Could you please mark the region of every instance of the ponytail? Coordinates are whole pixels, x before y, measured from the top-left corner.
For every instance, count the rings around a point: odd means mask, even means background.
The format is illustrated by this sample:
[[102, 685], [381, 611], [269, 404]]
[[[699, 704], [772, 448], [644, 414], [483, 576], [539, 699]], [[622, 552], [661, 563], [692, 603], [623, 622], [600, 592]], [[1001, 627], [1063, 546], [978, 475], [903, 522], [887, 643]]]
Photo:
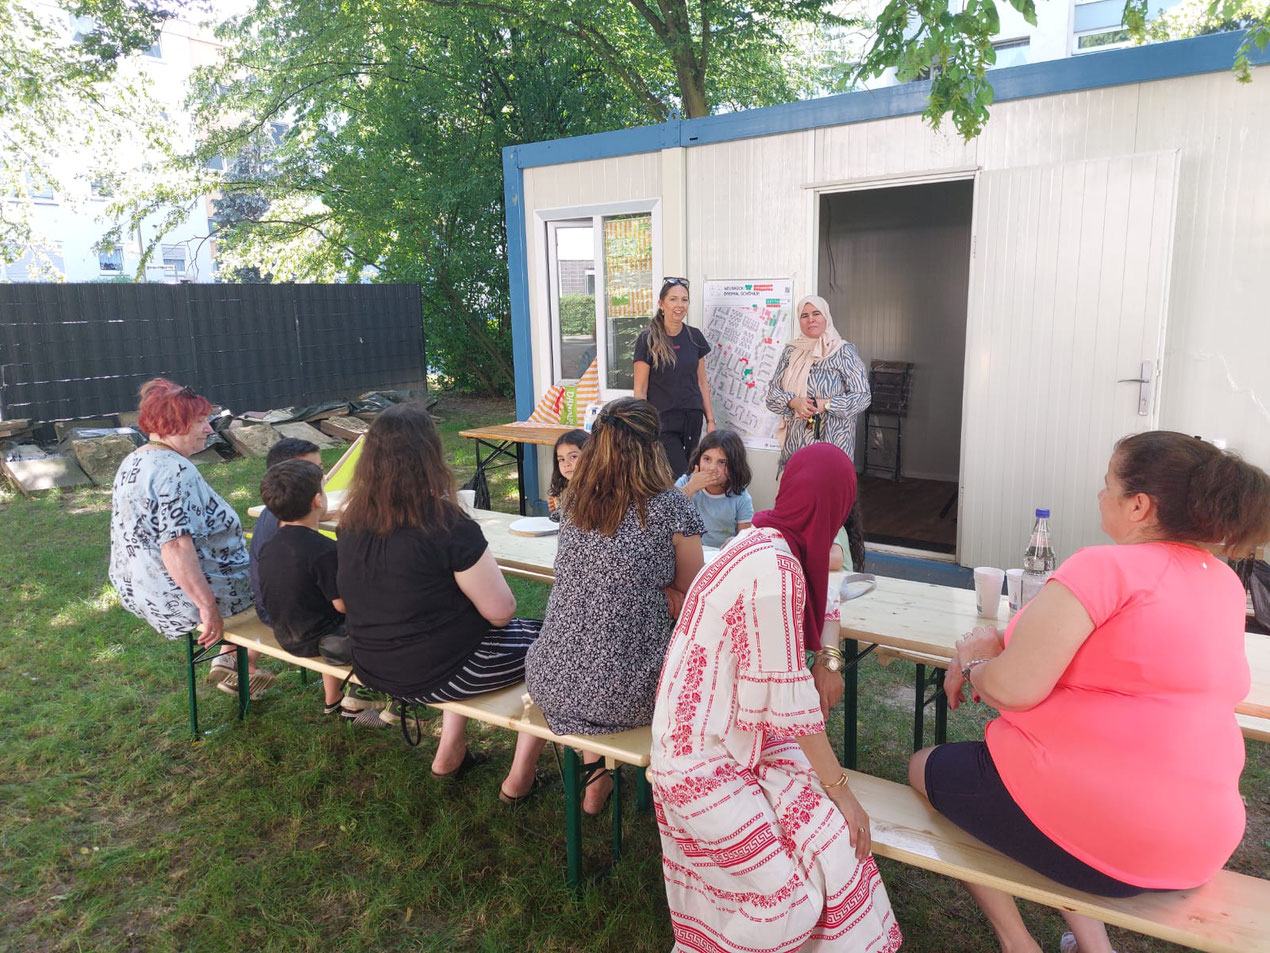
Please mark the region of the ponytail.
[[860, 502], [857, 498], [845, 521], [844, 527], [846, 534], [849, 554], [854, 572], [861, 572], [864, 568], [866, 557], [865, 542]]
[[1263, 470], [1196, 437], [1169, 431], [1151, 431], [1123, 438], [1117, 443], [1113, 466], [1126, 494], [1145, 493], [1156, 506], [1158, 527], [1167, 539], [1224, 544], [1228, 555], [1243, 556], [1270, 539], [1270, 477]]
[[671, 368], [676, 364], [676, 360], [669, 336], [665, 327], [663, 311], [659, 305], [647, 329], [648, 337], [648, 349], [652, 368], [659, 371]]

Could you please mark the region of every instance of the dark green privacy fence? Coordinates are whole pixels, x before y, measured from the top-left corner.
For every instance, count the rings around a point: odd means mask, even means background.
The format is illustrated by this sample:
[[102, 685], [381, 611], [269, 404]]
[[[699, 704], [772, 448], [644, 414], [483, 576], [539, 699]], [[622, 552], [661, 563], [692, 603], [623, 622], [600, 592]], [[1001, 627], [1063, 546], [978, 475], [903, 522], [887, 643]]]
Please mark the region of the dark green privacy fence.
[[0, 284], [0, 419], [31, 417], [40, 421], [97, 416], [135, 409], [139, 384], [159, 374], [189, 386], [237, 412], [316, 402], [372, 389], [418, 385], [426, 375], [419, 286], [415, 285], [47, 284]]

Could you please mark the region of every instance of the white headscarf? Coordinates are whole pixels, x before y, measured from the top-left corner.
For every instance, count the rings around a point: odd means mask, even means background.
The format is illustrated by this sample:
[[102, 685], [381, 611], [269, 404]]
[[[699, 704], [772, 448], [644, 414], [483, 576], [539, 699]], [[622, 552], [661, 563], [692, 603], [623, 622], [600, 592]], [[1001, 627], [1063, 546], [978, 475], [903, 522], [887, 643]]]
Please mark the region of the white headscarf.
[[791, 350], [790, 359], [783, 376], [781, 386], [783, 390], [799, 398], [808, 397], [808, 381], [811, 370], [815, 363], [833, 354], [845, 343], [837, 331], [827, 301], [820, 296], [810, 295], [800, 300], [796, 314], [800, 316], [809, 302], [825, 317], [825, 328], [820, 337], [811, 339], [800, 332], [788, 345]]

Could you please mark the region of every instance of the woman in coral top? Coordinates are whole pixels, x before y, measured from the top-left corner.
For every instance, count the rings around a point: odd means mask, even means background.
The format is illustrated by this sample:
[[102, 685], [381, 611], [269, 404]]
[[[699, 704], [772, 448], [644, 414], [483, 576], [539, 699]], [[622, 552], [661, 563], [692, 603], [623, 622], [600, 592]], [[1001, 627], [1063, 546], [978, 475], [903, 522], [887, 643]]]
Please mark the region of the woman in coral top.
[[[946, 744], [916, 752], [910, 763], [910, 782], [953, 822], [1013, 858], [1071, 888], [1114, 898], [1201, 885], [1222, 867], [1239, 844], [1246, 823], [1239, 787], [1245, 748], [1233, 711], [1250, 687], [1245, 648], [1245, 599], [1239, 578], [1206, 547], [1224, 541], [1228, 553], [1243, 554], [1270, 537], [1270, 476], [1235, 456], [1185, 434], [1157, 431], [1129, 436], [1116, 445], [1099, 499], [1103, 530], [1117, 545], [1084, 548], [1067, 560], [1004, 632], [985, 625], [961, 640], [944, 684], [952, 708], [968, 682], [973, 695], [1002, 712], [986, 729], [985, 741]], [[966, 885], [988, 917], [1004, 951], [1039, 951], [1009, 895], [987, 887]], [[1110, 953], [1104, 923], [1064, 912], [1072, 932], [1062, 938], [1063, 953]]]

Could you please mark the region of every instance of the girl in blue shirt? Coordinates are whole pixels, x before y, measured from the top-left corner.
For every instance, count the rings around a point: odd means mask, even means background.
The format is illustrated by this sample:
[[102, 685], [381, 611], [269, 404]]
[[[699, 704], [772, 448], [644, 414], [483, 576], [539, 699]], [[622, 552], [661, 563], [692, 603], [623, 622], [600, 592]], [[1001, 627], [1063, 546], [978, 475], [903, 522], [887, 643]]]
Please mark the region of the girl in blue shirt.
[[750, 526], [754, 511], [753, 502], [747, 488], [752, 476], [743, 443], [737, 433], [727, 430], [715, 430], [705, 435], [689, 459], [688, 472], [679, 478], [675, 485], [690, 498], [706, 526], [706, 532], [702, 539], [703, 546], [720, 548], [736, 534]]

